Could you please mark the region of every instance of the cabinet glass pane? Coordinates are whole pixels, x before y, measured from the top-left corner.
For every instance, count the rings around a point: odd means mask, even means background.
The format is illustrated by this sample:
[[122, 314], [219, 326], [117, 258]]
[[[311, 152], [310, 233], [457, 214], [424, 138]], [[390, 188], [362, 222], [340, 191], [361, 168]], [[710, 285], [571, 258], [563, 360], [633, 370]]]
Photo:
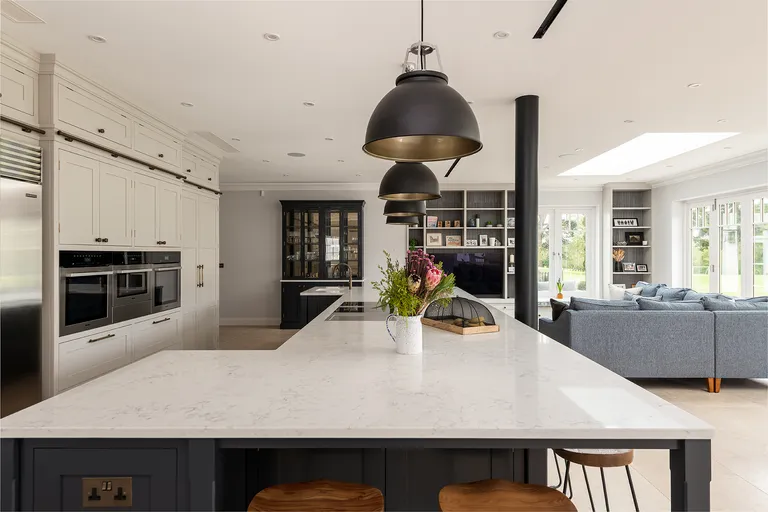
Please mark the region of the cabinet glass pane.
[[342, 212], [339, 210], [329, 210], [326, 212], [325, 227], [325, 258], [326, 272], [329, 279], [345, 277], [344, 269], [335, 268], [341, 263], [341, 244]]
[[301, 223], [302, 219], [301, 212], [297, 210], [285, 211], [285, 231], [284, 238], [286, 242], [285, 253], [285, 260], [283, 263], [283, 272], [285, 278], [294, 278], [303, 277], [302, 272], [302, 240]]
[[342, 256], [349, 266], [349, 270], [353, 278], [359, 278], [360, 273], [359, 264], [359, 248], [360, 244], [359, 235], [359, 214], [356, 212], [345, 212], [345, 223], [343, 231], [344, 252]]
[[304, 278], [320, 278], [320, 215], [319, 210], [310, 210], [303, 212], [304, 222], [304, 235], [303, 239], [304, 249]]

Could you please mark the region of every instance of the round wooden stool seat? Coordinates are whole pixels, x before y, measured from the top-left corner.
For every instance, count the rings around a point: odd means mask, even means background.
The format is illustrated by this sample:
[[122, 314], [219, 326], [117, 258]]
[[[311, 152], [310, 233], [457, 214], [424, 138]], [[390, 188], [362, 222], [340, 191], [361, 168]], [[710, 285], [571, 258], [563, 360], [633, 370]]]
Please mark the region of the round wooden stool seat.
[[311, 511], [334, 512], [384, 512], [384, 500], [382, 494], [377, 488], [367, 485], [325, 480], [316, 480], [309, 482], [282, 484], [266, 488], [255, 495], [248, 507], [248, 512], [300, 512]]
[[584, 466], [604, 468], [628, 466], [633, 462], [634, 451], [630, 449], [555, 449], [556, 454], [567, 461]]
[[516, 483], [505, 480], [495, 479], [490, 479], [471, 483], [453, 484], [443, 487], [439, 494], [439, 502], [442, 512], [523, 512], [545, 511], [550, 512], [573, 512], [577, 510], [573, 503], [562, 493], [546, 486]]

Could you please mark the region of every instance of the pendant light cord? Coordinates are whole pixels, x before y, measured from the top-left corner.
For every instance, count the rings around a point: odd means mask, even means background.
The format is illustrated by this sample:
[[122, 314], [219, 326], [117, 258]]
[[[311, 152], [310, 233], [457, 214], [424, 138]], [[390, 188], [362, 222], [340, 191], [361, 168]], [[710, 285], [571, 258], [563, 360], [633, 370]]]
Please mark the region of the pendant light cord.
[[426, 60], [425, 56], [423, 52], [424, 32], [424, 0], [421, 0], [420, 4], [421, 6], [421, 22], [420, 41], [419, 43], [421, 46], [419, 51], [421, 63], [420, 61], [422, 71], [423, 70], [426, 69]]

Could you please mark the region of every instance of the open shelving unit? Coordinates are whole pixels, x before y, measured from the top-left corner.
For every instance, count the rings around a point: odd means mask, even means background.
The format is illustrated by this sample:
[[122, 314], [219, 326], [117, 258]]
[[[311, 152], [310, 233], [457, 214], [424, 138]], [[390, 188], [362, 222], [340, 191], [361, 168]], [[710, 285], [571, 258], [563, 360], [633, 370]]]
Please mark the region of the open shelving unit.
[[[651, 189], [613, 189], [611, 193], [611, 229], [608, 233], [611, 237], [611, 252], [607, 255], [611, 266], [611, 278], [610, 282], [631, 287], [639, 280], [652, 282], [652, 247], [651, 243], [652, 229], [652, 214]], [[626, 252], [622, 263], [646, 264], [648, 269], [646, 272], [632, 271], [618, 271], [612, 258], [612, 252], [616, 249], [622, 249]], [[635, 232], [640, 233], [647, 245], [630, 245], [629, 234]], [[637, 219], [637, 226], [613, 226], [615, 219]], [[627, 244], [620, 246], [619, 241]]]
[[[515, 247], [508, 244], [508, 240], [515, 238], [514, 221], [508, 226], [508, 218], [514, 219], [514, 190], [443, 190], [441, 199], [427, 201], [427, 217], [421, 218], [418, 227], [411, 227], [407, 229], [406, 247], [412, 245], [416, 248], [423, 248], [429, 253], [433, 253], [460, 250], [495, 251], [503, 251], [504, 281], [501, 286], [502, 291], [496, 299], [514, 299], [514, 273], [509, 272], [510, 256], [514, 255]], [[450, 222], [450, 227], [426, 227], [428, 217], [438, 217], [437, 221]], [[442, 235], [442, 245], [427, 245], [431, 233]], [[489, 245], [492, 238], [498, 240], [498, 245], [479, 246], [481, 234], [487, 237]], [[460, 236], [460, 246], [448, 246], [446, 236]], [[474, 241], [479, 245], [465, 245], [468, 240]], [[468, 226], [470, 219], [474, 225], [479, 220], [479, 225]], [[459, 221], [460, 226], [454, 226], [455, 221]]]

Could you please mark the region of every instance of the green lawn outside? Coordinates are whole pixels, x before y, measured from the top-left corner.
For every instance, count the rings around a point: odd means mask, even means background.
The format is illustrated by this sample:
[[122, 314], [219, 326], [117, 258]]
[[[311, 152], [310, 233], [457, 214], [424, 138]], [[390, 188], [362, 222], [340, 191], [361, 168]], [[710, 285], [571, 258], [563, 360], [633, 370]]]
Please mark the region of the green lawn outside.
[[[721, 293], [725, 295], [734, 296], [738, 295], [743, 296], [755, 296], [768, 295], [768, 276], [764, 275], [758, 275], [754, 276], [755, 292], [748, 291], [737, 293], [740, 276], [724, 276], [723, 282], [721, 288]], [[710, 289], [709, 281], [711, 277], [707, 274], [696, 274], [692, 276], [692, 288], [697, 291], [702, 292], [708, 292]]]

